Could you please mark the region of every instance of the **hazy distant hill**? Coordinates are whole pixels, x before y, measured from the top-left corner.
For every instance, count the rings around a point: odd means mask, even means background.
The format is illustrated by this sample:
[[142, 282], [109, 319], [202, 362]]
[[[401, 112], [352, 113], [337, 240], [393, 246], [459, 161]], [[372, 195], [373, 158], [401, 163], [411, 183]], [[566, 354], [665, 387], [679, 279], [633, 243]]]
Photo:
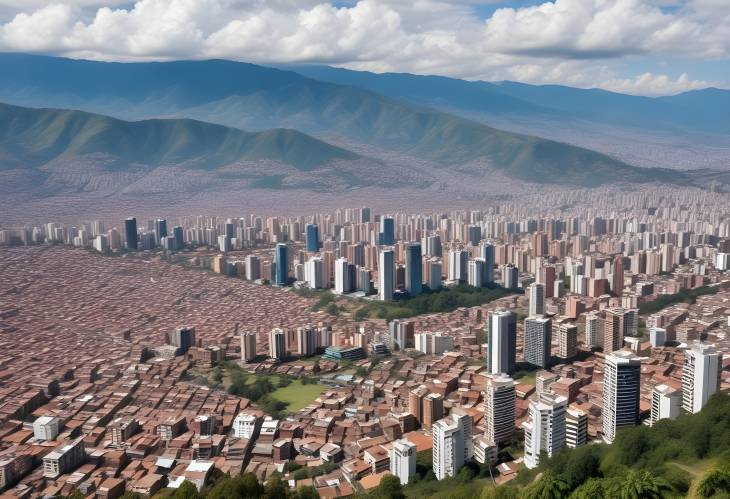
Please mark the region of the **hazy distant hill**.
[[507, 81], [496, 83], [402, 73], [370, 73], [323, 66], [288, 66], [288, 68], [310, 78], [338, 84], [355, 86], [414, 103], [473, 114], [480, 113], [498, 116], [531, 117], [556, 120], [580, 119], [602, 124], [616, 125], [657, 130], [690, 130], [721, 134], [730, 133], [730, 91], [712, 88], [688, 92], [673, 96], [654, 98], [628, 95], [597, 89], [583, 89], [557, 85], [532, 85]]
[[[333, 136], [403, 153], [440, 164], [444, 168], [459, 167], [466, 162], [480, 160], [514, 178], [541, 183], [564, 183], [572, 185], [597, 185], [618, 180], [637, 182], [677, 179], [675, 173], [666, 170], [636, 168], [594, 151], [530, 136], [501, 131], [467, 119], [399, 101], [353, 86], [331, 84], [307, 78], [297, 73], [230, 61], [186, 61], [163, 63], [106, 63], [14, 54], [0, 54], [0, 99], [23, 105], [74, 108], [131, 119], [138, 119], [163, 116], [192, 118], [244, 129], [293, 128], [322, 136]], [[218, 136], [235, 133], [216, 131], [216, 140], [201, 131], [206, 155], [220, 154], [222, 159], [211, 158], [212, 162], [224, 163], [242, 152], [235, 145], [245, 145], [246, 154], [253, 155], [253, 151], [271, 151], [247, 135], [223, 139]], [[164, 133], [165, 140], [144, 155], [162, 160], [190, 150], [189, 132]], [[315, 161], [335, 152], [317, 143], [309, 143], [319, 152], [306, 152], [313, 160], [299, 160], [299, 153], [288, 156], [287, 161]], [[525, 111], [533, 112], [538, 106], [525, 104]], [[158, 125], [150, 126], [149, 133], [155, 133]], [[280, 145], [282, 138], [267, 142]], [[283, 154], [283, 149], [274, 147], [274, 151]], [[305, 150], [302, 137], [300, 152]]]

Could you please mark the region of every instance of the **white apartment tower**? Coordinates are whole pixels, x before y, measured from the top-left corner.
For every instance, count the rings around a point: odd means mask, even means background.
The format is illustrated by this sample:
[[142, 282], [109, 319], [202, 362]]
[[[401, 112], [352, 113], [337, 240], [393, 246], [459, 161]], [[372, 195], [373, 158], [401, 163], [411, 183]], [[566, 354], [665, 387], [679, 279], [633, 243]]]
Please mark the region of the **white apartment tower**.
[[539, 398], [529, 401], [529, 419], [522, 424], [525, 436], [524, 447], [524, 460], [527, 467], [532, 469], [538, 466], [540, 461], [540, 455], [543, 451], [550, 457], [565, 446], [566, 436], [566, 419], [567, 397], [548, 393], [544, 393]]
[[698, 342], [693, 342], [685, 352], [682, 383], [683, 387], [683, 408], [690, 413], [697, 413], [704, 407], [711, 395], [719, 390], [722, 365], [722, 355], [718, 353], [713, 345], [705, 344]]
[[379, 255], [378, 276], [378, 287], [379, 299], [382, 301], [391, 301], [394, 295], [395, 281], [395, 265], [394, 252], [392, 248], [388, 248], [381, 251]]
[[679, 416], [682, 403], [682, 393], [664, 384], [661, 384], [654, 387], [651, 394], [651, 412], [649, 421], [649, 425], [652, 426], [660, 419], [675, 419]]
[[467, 460], [473, 456], [472, 427], [472, 420], [471, 416], [456, 411], [450, 415], [435, 422], [432, 427], [433, 459], [433, 470], [438, 480], [454, 476]]
[[257, 337], [256, 333], [252, 332], [242, 332], [240, 336], [241, 348], [241, 359], [245, 362], [250, 362], [254, 360], [257, 354]]
[[515, 383], [512, 378], [504, 374], [487, 376], [484, 400], [484, 413], [485, 429], [484, 433], [488, 440], [497, 444], [508, 442], [512, 437], [515, 427]]
[[408, 484], [411, 479], [415, 474], [416, 470], [416, 445], [405, 439], [395, 440], [389, 453], [390, 461], [390, 470], [391, 474], [397, 477], [402, 485]]
[[516, 317], [512, 312], [504, 310], [489, 313], [488, 324], [488, 345], [487, 368], [489, 373], [494, 374], [505, 373], [510, 374], [514, 373], [516, 350]]
[[566, 447], [573, 448], [583, 445], [587, 443], [588, 418], [586, 412], [577, 408], [569, 407], [566, 411]]

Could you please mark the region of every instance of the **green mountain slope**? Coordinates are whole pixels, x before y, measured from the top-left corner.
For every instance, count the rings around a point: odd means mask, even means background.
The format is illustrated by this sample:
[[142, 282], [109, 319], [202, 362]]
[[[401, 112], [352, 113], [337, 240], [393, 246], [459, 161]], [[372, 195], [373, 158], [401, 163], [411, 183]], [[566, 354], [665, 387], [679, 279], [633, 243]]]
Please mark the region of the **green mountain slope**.
[[465, 162], [480, 161], [515, 178], [533, 182], [593, 186], [618, 181], [645, 182], [654, 181], [685, 182], [684, 175], [670, 170], [637, 168], [594, 151], [562, 143], [499, 130], [470, 120], [393, 99], [361, 88], [318, 81], [293, 72], [228, 61], [182, 61], [163, 63], [105, 63], [13, 54], [0, 55], [0, 99], [24, 105], [47, 105], [76, 108], [131, 119], [159, 117], [189, 118], [249, 130], [276, 127], [293, 128], [307, 133], [333, 136], [411, 155], [422, 160], [434, 161], [442, 168], [460, 168]]
[[193, 168], [213, 169], [239, 161], [273, 160], [304, 170], [310, 170], [337, 160], [354, 160], [360, 157], [349, 151], [326, 143], [294, 130], [277, 129], [254, 133], [188, 119], [152, 120], [130, 122], [78, 111], [25, 108], [0, 103], [0, 169], [37, 167], [55, 159], [77, 157], [96, 153], [112, 156], [115, 166], [120, 167], [134, 163], [146, 165], [183, 165]]

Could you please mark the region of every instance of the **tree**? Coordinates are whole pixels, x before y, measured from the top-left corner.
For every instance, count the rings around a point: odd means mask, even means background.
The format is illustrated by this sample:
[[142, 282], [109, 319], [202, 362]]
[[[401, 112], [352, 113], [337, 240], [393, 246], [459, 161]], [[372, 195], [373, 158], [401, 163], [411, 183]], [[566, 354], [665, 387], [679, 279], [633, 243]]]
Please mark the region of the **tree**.
[[379, 499], [405, 499], [405, 498], [399, 478], [393, 475], [386, 475], [381, 479], [380, 483], [374, 492], [374, 496]]
[[174, 494], [174, 499], [200, 499], [200, 495], [196, 486], [191, 482], [186, 480], [177, 489]]
[[607, 490], [606, 491], [607, 479], [591, 478], [574, 490], [570, 496], [570, 499], [608, 499]]
[[663, 479], [655, 476], [645, 470], [640, 471], [630, 470], [626, 476], [620, 483], [618, 490], [618, 494], [621, 499], [661, 499], [666, 491], [670, 490], [669, 484]]
[[548, 471], [544, 473], [540, 479], [526, 488], [524, 493], [521, 497], [525, 499], [561, 499], [569, 494], [570, 489], [567, 483], [558, 477], [553, 473]]
[[76, 489], [74, 489], [67, 497], [66, 495], [66, 499], [84, 499], [84, 495], [79, 491]]
[[304, 486], [298, 488], [292, 499], [319, 499], [319, 495], [315, 488], [311, 486]]
[[483, 488], [479, 499], [518, 499], [520, 490], [517, 486], [505, 485], [495, 487], [488, 485]]
[[264, 487], [264, 499], [285, 499], [289, 497], [289, 490], [288, 488], [281, 479], [280, 475], [278, 473], [274, 473], [267, 481]]
[[120, 495], [120, 499], [143, 499], [143, 498], [142, 494], [134, 492], [128, 491], [126, 491], [121, 497]]
[[695, 493], [697, 497], [707, 498], [722, 494], [730, 495], [730, 458], [719, 463], [704, 474], [696, 486]]

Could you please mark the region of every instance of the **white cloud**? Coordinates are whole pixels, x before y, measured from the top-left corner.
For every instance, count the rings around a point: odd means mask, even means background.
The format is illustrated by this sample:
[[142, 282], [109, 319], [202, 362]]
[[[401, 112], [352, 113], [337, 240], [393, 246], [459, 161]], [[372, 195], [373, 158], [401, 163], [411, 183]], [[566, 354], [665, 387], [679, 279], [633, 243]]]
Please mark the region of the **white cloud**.
[[661, 74], [653, 74], [648, 72], [631, 79], [613, 79], [605, 81], [601, 86], [602, 88], [622, 93], [641, 95], [669, 95], [696, 89], [706, 88], [717, 84], [717, 83], [699, 80], [691, 80], [686, 73], [681, 74], [678, 78], [672, 80], [669, 76]]
[[612, 61], [634, 56], [691, 57], [726, 61], [730, 56], [730, 0], [686, 0], [678, 4], [664, 0], [557, 0], [526, 8], [500, 8], [484, 22], [472, 12], [477, 0], [360, 0], [336, 7], [321, 0], [139, 0], [135, 3], [97, 0], [0, 0], [0, 4], [24, 10], [0, 27], [0, 50], [41, 52], [105, 60], [138, 60], [219, 57], [263, 63], [319, 62], [375, 71], [405, 71], [437, 74], [474, 79], [511, 79], [539, 83], [556, 82], [582, 86], [599, 86], [637, 93], [652, 91], [652, 85], [661, 92], [684, 91], [705, 83], [684, 76], [673, 80], [663, 75], [628, 77], [612, 70]]

